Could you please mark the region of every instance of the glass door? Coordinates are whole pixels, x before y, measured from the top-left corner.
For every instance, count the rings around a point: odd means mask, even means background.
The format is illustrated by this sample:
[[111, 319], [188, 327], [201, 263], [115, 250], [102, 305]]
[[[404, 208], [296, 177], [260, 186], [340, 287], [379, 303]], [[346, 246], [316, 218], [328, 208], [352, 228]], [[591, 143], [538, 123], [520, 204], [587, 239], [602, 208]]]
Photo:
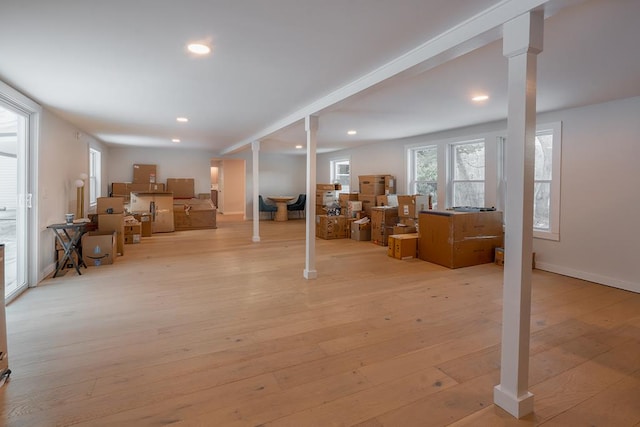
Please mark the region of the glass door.
[[0, 242], [5, 243], [5, 286], [4, 295], [6, 299], [26, 288], [27, 284], [27, 207], [29, 201], [27, 195], [27, 127], [28, 121], [27, 116], [14, 112], [0, 103]]

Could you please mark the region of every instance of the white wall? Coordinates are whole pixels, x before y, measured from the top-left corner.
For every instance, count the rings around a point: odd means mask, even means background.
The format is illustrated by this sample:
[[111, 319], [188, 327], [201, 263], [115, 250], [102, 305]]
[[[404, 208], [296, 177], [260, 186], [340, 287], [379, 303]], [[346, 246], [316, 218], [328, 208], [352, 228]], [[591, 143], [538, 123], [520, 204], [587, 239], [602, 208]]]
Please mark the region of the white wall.
[[[261, 151], [259, 157], [259, 176], [260, 180], [258, 193], [266, 197], [270, 195], [289, 195], [294, 197], [298, 195], [306, 192], [306, 156], [302, 155], [287, 155]], [[234, 157], [246, 159], [246, 213], [248, 218], [252, 218], [253, 206], [253, 163], [251, 150], [245, 150]]]
[[535, 239], [536, 263], [539, 268], [600, 283], [640, 292], [640, 229], [638, 225], [638, 213], [640, 209], [640, 96], [628, 99], [542, 115], [540, 119], [563, 120], [560, 242]]
[[[38, 221], [39, 243], [38, 270], [40, 280], [53, 271], [55, 258], [53, 233], [46, 228], [49, 224], [64, 222], [64, 213], [76, 211], [77, 192], [74, 183], [81, 173], [89, 173], [89, 146], [101, 150], [103, 165], [108, 162], [108, 154], [106, 148], [102, 143], [80, 131], [69, 123], [63, 120], [44, 108], [40, 122], [40, 133], [38, 149], [38, 189], [36, 197], [39, 217]], [[103, 182], [103, 191], [106, 191], [106, 175], [103, 168], [102, 174]], [[85, 193], [85, 206], [89, 201], [88, 193]], [[84, 191], [88, 191], [87, 184]]]
[[155, 148], [117, 147], [111, 146], [109, 150], [109, 162], [107, 168], [108, 184], [115, 182], [133, 182], [133, 164], [157, 164], [157, 171], [156, 182], [166, 184], [167, 178], [194, 178], [195, 194], [210, 192], [211, 177], [210, 162], [214, 156], [213, 152], [198, 150], [187, 150], [178, 148], [167, 148], [163, 149]]
[[[637, 225], [637, 213], [640, 209], [640, 169], [638, 165], [640, 158], [640, 96], [586, 107], [541, 114], [538, 118], [538, 123], [562, 122], [562, 157], [560, 217], [560, 241], [534, 239], [534, 249], [538, 268], [621, 288], [640, 292], [640, 251], [638, 244], [640, 236]], [[496, 133], [506, 129], [506, 122], [502, 121], [434, 134], [380, 143], [317, 156], [317, 178], [319, 183], [329, 179], [330, 159], [351, 157], [352, 190], [358, 189], [358, 175], [388, 173], [397, 176], [399, 194], [406, 194], [407, 186], [405, 158], [405, 146], [417, 143], [434, 143], [459, 138], [488, 136], [487, 143], [493, 143]], [[487, 200], [496, 200], [496, 185], [491, 185], [487, 179], [486, 190]], [[496, 158], [487, 155], [487, 171], [496, 167]]]

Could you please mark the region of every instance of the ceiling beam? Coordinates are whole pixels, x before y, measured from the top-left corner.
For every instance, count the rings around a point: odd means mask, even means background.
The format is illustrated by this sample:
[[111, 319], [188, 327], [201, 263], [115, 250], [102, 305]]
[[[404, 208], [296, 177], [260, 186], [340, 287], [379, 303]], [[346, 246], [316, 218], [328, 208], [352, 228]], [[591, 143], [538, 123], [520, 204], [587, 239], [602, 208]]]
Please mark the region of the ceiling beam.
[[501, 38], [503, 24], [527, 12], [541, 7], [545, 7], [545, 18], [565, 7], [579, 3], [585, 0], [505, 0], [465, 21], [421, 45], [361, 77], [336, 90], [265, 128], [250, 137], [232, 145], [222, 151], [222, 155], [229, 154], [242, 150], [257, 140], [263, 140], [279, 130], [303, 120], [308, 116], [315, 115], [332, 106], [373, 86], [409, 70], [424, 72]]

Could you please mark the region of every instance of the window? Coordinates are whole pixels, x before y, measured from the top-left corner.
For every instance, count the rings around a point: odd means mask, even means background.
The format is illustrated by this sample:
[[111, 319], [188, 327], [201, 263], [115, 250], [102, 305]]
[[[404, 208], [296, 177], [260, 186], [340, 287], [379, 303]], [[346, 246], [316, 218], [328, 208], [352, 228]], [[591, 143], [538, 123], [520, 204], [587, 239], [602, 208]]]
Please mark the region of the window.
[[534, 229], [534, 236], [555, 240], [559, 240], [559, 206], [561, 150], [561, 124], [557, 123], [552, 125], [540, 126], [536, 134], [535, 145], [534, 188], [534, 213], [533, 217]]
[[340, 159], [338, 160], [331, 160], [331, 172], [330, 177], [331, 179], [331, 183], [337, 183], [341, 184], [342, 188], [337, 192], [342, 193], [350, 193], [350, 159]]
[[480, 207], [484, 206], [485, 194], [485, 145], [484, 140], [475, 140], [466, 142], [451, 144], [450, 149], [450, 194], [451, 206], [469, 206]]
[[410, 148], [408, 152], [409, 158], [409, 190], [410, 194], [432, 195], [433, 208], [437, 208], [437, 191], [438, 169], [437, 155], [438, 153], [437, 145], [423, 146]]
[[97, 198], [101, 196], [101, 155], [100, 151], [90, 148], [89, 175], [89, 188], [90, 206], [95, 206], [97, 203]]
[[[545, 125], [539, 125], [536, 133], [535, 142], [534, 167], [534, 208], [533, 219], [534, 237], [555, 240], [559, 240], [559, 222], [560, 214], [559, 210], [560, 198], [561, 135], [561, 122]], [[502, 170], [504, 170], [505, 154], [507, 144], [503, 144], [502, 163]], [[500, 190], [502, 199], [505, 200], [504, 187]], [[506, 211], [506, 206], [502, 209]], [[502, 180], [504, 181], [504, 174]]]

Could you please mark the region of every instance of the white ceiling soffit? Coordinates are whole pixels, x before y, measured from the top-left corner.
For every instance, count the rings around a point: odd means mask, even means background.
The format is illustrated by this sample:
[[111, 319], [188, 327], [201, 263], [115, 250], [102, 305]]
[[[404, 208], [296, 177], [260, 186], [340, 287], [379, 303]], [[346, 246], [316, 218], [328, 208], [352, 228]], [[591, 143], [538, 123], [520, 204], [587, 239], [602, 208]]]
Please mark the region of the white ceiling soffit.
[[[330, 110], [342, 102], [382, 83], [389, 83], [391, 79], [408, 73], [412, 74], [422, 73], [502, 38], [502, 24], [522, 14], [540, 7], [545, 7], [545, 19], [564, 8], [581, 3], [585, 0], [505, 0], [443, 33], [358, 79], [323, 97], [255, 134], [223, 150], [221, 154], [228, 154], [245, 149], [251, 142], [266, 139], [278, 131], [296, 129], [291, 127], [310, 115], [318, 115]], [[330, 147], [318, 148], [318, 152], [331, 151]]]

